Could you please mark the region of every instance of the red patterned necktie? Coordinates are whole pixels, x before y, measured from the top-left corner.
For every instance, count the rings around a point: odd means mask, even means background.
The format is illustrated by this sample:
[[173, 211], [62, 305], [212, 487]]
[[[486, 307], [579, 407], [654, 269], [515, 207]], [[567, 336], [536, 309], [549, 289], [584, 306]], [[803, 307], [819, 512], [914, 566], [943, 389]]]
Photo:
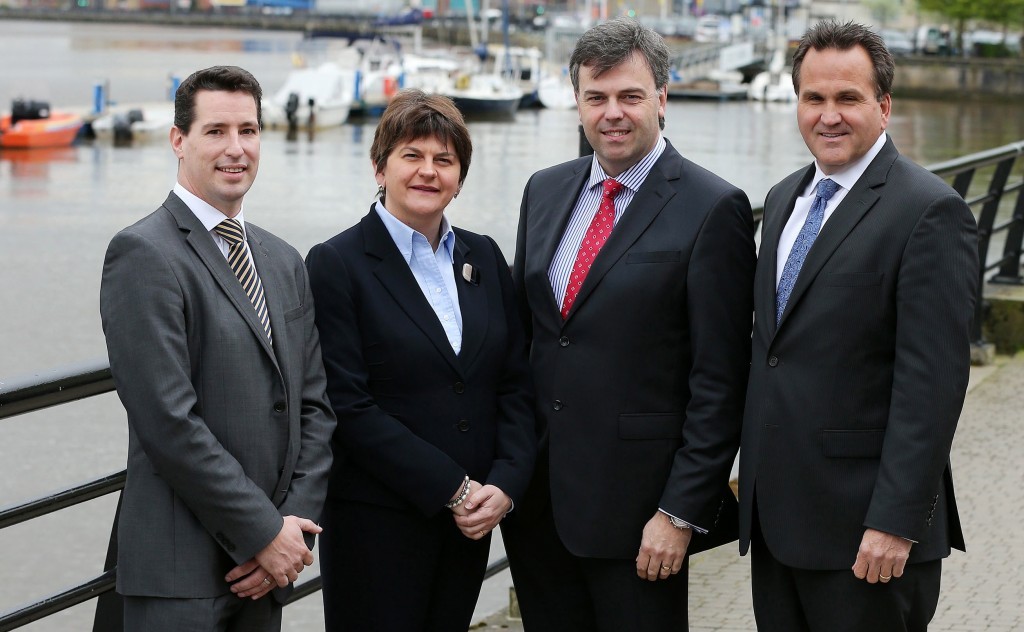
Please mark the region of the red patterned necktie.
[[590, 269], [597, 255], [609, 237], [614, 225], [615, 212], [614, 205], [614, 198], [624, 188], [622, 184], [611, 178], [606, 178], [603, 183], [603, 192], [598, 209], [584, 237], [576, 257], [566, 290], [561, 310], [562, 319], [566, 318]]

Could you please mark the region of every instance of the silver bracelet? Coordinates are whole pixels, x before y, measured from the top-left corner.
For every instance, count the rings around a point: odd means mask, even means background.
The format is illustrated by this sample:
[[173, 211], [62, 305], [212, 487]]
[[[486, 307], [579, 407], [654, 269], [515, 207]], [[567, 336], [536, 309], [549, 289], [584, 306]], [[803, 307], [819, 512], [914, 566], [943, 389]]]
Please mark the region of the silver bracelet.
[[459, 506], [467, 499], [470, 489], [470, 479], [468, 475], [464, 478], [464, 485], [462, 490], [458, 497], [445, 504], [445, 508], [452, 509]]

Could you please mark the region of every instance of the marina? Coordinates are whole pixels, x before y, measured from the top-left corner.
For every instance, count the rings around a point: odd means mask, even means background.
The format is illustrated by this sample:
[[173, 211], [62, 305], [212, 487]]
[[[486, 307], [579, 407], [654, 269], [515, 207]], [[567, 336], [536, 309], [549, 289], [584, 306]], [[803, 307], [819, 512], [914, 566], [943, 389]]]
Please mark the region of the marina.
[[[174, 182], [175, 160], [159, 133], [154, 141], [120, 146], [98, 141], [50, 150], [0, 150], [0, 287], [5, 288], [0, 318], [0, 379], [79, 361], [106, 357], [98, 315], [99, 276], [106, 244], [116, 231], [154, 210]], [[269, 95], [286, 83], [296, 52], [314, 61], [326, 55], [328, 43], [307, 40], [297, 33], [85, 24], [0, 22], [0, 56], [9, 61], [0, 84], [0, 109], [19, 97], [47, 100], [55, 108], [87, 108], [96, 82], [110, 82], [112, 99], [123, 104], [164, 102], [172, 79], [213, 64], [237, 64], [253, 71]], [[376, 188], [368, 154], [376, 119], [366, 115], [348, 118], [344, 124], [289, 141], [283, 131], [270, 129], [263, 133], [261, 173], [246, 200], [246, 218], [283, 237], [301, 253], [352, 224], [367, 212]], [[513, 258], [520, 197], [527, 179], [536, 170], [576, 156], [579, 137], [575, 109], [521, 109], [506, 120], [472, 120], [469, 125], [476, 150], [464, 190], [451, 208], [452, 223], [493, 236], [508, 259]], [[670, 101], [664, 134], [685, 156], [742, 187], [756, 207], [777, 180], [810, 160], [795, 125], [795, 105], [782, 103]], [[124, 415], [113, 393], [0, 425], [0, 445], [4, 446], [5, 477], [0, 478], [0, 506], [123, 468], [126, 442]], [[2, 532], [0, 556], [5, 568], [32, 570], [0, 576], [0, 612], [80, 581], [101, 569], [115, 501], [109, 497]], [[1013, 103], [915, 101], [896, 98], [889, 130], [899, 150], [924, 165], [1024, 139], [1024, 121]], [[85, 605], [28, 628], [39, 632], [88, 629], [92, 605]], [[317, 629], [317, 596], [285, 613], [285, 630]]]

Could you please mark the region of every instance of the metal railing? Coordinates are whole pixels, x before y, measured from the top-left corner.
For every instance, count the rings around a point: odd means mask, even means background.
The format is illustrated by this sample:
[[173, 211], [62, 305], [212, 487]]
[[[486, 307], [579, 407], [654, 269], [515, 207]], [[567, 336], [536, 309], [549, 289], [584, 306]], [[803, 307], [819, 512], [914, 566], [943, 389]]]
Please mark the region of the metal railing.
[[[41, 374], [0, 382], [0, 420], [114, 391], [114, 385], [108, 363], [104, 360], [54, 369]], [[122, 629], [119, 602], [114, 591], [116, 576], [116, 556], [110, 555], [111, 546], [102, 573], [70, 588], [0, 614], [0, 632], [16, 629], [94, 598], [99, 598], [94, 619], [94, 632], [116, 632]], [[0, 530], [122, 490], [126, 479], [126, 470], [121, 470], [52, 494], [0, 509]], [[321, 590], [321, 578], [317, 576], [297, 585], [286, 603], [291, 603]], [[507, 557], [488, 564], [484, 579], [492, 577], [508, 567]], [[111, 542], [115, 540], [117, 518], [115, 513]]]
[[[1024, 285], [1021, 271], [1022, 240], [1024, 236], [1024, 178], [1009, 182], [1019, 158], [1024, 152], [1024, 141], [929, 166], [930, 171], [952, 182], [952, 186], [967, 202], [978, 217], [981, 270], [981, 294], [987, 272], [999, 269], [989, 282]], [[54, 369], [42, 374], [0, 383], [0, 420], [26, 413], [113, 391], [114, 385], [106, 359], [90, 363]], [[93, 598], [104, 596], [98, 602], [94, 630], [108, 632], [119, 630], [120, 610], [104, 602], [105, 596], [115, 597], [116, 560], [108, 555], [103, 572], [81, 584], [10, 611], [0, 614], [0, 632], [17, 628]], [[0, 510], [0, 529], [58, 511], [123, 489], [126, 474], [123, 470], [72, 487], [68, 489]], [[320, 576], [296, 586], [289, 603], [321, 590]], [[990, 169], [992, 174], [984, 193], [968, 198], [971, 186], [979, 171]], [[1000, 204], [1012, 192], [1019, 193], [1009, 218], [996, 225]], [[989, 263], [988, 256], [992, 235], [1007, 232], [1001, 256]], [[974, 343], [982, 344], [983, 299], [979, 294], [973, 332]], [[502, 558], [488, 565], [485, 578], [489, 578], [508, 567], [507, 558]], [[764, 210], [757, 206], [754, 210], [755, 221], [760, 223]], [[589, 151], [581, 132], [581, 154]]]

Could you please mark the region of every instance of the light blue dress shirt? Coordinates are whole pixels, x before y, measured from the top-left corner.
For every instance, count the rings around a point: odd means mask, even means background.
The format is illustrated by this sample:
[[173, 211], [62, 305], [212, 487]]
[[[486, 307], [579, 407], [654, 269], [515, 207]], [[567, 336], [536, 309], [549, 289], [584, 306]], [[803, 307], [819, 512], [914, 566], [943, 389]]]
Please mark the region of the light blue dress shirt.
[[447, 218], [442, 215], [440, 244], [436, 251], [433, 250], [426, 236], [403, 223], [391, 214], [381, 203], [377, 201], [375, 209], [413, 274], [417, 283], [441, 324], [456, 355], [460, 353], [462, 340], [462, 318], [455, 278], [453, 253], [455, 241], [455, 235]]

